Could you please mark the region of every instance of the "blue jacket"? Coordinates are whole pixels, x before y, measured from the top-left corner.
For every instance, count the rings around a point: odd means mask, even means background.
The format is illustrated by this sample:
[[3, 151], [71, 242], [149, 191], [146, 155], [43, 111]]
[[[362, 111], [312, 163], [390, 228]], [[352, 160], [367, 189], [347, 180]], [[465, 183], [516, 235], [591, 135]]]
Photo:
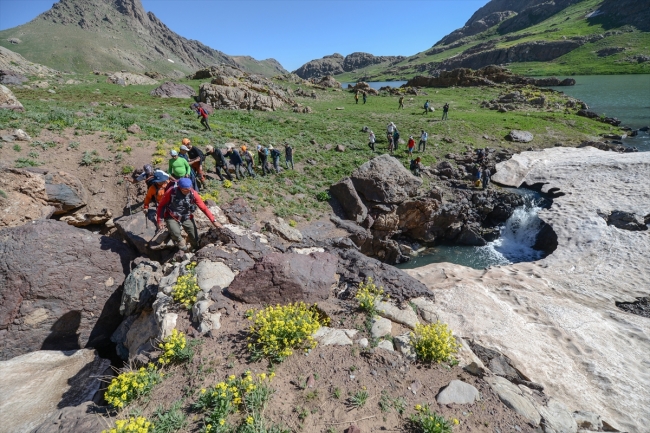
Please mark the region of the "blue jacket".
[[243, 161], [238, 151], [234, 149], [233, 149], [229, 152], [228, 156], [229, 154], [230, 163], [234, 165], [241, 165]]

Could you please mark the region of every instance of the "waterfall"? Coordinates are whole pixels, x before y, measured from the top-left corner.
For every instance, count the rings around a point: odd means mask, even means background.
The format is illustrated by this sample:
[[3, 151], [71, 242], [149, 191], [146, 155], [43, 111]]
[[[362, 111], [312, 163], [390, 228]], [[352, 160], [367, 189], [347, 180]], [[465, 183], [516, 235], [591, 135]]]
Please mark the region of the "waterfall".
[[523, 206], [516, 208], [512, 215], [501, 229], [499, 238], [480, 249], [483, 249], [482, 253], [488, 255], [497, 264], [503, 264], [532, 261], [537, 260], [543, 257], [544, 253], [540, 251], [533, 249], [538, 234], [543, 224], [538, 215], [541, 208], [541, 200], [533, 194], [524, 194], [525, 202]]

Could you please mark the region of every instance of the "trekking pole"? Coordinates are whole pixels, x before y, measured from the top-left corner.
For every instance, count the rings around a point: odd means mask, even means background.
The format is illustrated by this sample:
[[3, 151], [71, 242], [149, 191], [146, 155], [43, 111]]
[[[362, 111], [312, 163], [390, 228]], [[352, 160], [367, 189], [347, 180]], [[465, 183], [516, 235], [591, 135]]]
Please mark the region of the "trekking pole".
[[131, 185], [127, 184], [127, 205], [129, 209], [129, 215], [132, 215], [132, 209], [130, 203], [130, 186]]

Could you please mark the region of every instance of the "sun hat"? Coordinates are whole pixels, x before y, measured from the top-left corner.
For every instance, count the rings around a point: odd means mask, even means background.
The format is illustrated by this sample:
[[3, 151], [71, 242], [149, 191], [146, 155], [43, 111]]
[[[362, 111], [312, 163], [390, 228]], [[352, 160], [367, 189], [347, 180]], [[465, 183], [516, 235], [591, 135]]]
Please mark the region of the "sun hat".
[[191, 188], [192, 186], [192, 182], [190, 178], [181, 178], [178, 182], [178, 187], [181, 188]]
[[161, 183], [167, 181], [169, 178], [169, 176], [165, 173], [161, 171], [156, 171], [154, 175], [153, 182], [156, 183]]
[[183, 138], [182, 140], [182, 144], [185, 145], [190, 144], [190, 140], [187, 138]]
[[180, 148], [181, 151], [189, 151], [189, 147], [188, 149], [185, 145], [181, 145]]
[[272, 145], [269, 145], [268, 149], [271, 150], [273, 150], [274, 149]]
[[171, 156], [178, 156], [178, 152], [175, 150], [171, 150], [170, 153]]
[[214, 151], [214, 147], [210, 145], [206, 146], [206, 152], [208, 153], [212, 153]]

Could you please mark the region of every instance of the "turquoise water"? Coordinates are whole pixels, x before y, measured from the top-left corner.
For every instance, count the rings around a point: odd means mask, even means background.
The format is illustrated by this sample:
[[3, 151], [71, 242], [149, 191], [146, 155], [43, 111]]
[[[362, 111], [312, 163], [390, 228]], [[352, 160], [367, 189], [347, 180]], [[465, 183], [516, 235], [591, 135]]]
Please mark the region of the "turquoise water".
[[[650, 75], [610, 75], [606, 76], [572, 76], [576, 81], [576, 86], [560, 87], [553, 88], [588, 104], [589, 109], [599, 114], [617, 118], [622, 121], [622, 125], [635, 129], [650, 125]], [[638, 137], [631, 138], [623, 140], [625, 145], [637, 147], [641, 151], [650, 151], [650, 133], [640, 133]], [[557, 77], [563, 79], [567, 77]]]

